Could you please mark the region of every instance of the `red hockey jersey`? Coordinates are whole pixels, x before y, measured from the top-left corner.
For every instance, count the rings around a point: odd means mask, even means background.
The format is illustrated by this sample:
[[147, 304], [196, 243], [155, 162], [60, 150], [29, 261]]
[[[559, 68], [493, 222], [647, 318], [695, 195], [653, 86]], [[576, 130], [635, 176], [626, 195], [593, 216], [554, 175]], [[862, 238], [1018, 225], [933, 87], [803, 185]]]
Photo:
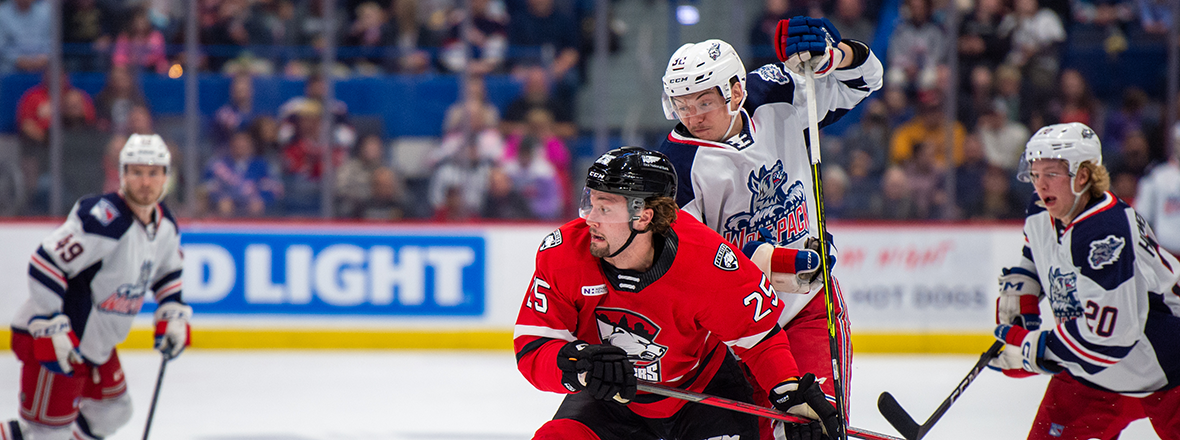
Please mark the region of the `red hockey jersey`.
[[[784, 305], [759, 269], [722, 237], [683, 211], [657, 246], [658, 252], [652, 267], [645, 272], [618, 270], [590, 254], [588, 227], [583, 219], [573, 220], [544, 238], [536, 256], [536, 270], [520, 309], [514, 332], [514, 345], [520, 371], [537, 389], [560, 393], [570, 393], [561, 383], [561, 372], [555, 362], [560, 347], [573, 340], [615, 345], [626, 350], [640, 380], [662, 383], [701, 393], [717, 371], [729, 347], [748, 366], [764, 390], [799, 373], [787, 339], [776, 324]], [[685, 404], [677, 399], [663, 399], [641, 393], [628, 407], [641, 417], [668, 418]]]

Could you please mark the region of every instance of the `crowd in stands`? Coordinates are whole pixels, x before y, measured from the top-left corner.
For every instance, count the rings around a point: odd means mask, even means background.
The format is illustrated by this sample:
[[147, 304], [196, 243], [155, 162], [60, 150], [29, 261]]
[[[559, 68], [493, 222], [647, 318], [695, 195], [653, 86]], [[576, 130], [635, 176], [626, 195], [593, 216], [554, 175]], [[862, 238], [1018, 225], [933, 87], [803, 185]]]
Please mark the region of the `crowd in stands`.
[[[570, 146], [579, 134], [573, 98], [585, 80], [594, 2], [586, 0], [339, 0], [329, 23], [318, 0], [199, 0], [200, 70], [230, 76], [229, 101], [204, 122], [199, 176], [186, 176], [174, 166], [172, 199], [183, 181], [197, 186], [193, 217], [319, 216], [324, 186], [330, 186], [332, 210], [339, 219], [462, 221], [488, 219], [559, 221], [574, 216], [575, 158]], [[1020, 219], [1033, 189], [1015, 178], [1021, 152], [1033, 129], [1057, 122], [1084, 122], [1099, 132], [1117, 196], [1132, 201], [1138, 181], [1157, 163], [1164, 163], [1164, 97], [1130, 86], [1118, 96], [1096, 96], [1086, 76], [1062, 58], [1068, 41], [1092, 42], [1113, 58], [1138, 41], [1162, 41], [1172, 23], [1167, 0], [902, 0], [895, 22], [879, 23], [882, 0], [767, 0], [748, 32], [749, 69], [774, 60], [770, 42], [779, 19], [802, 15], [830, 17], [844, 37], [862, 40], [876, 48], [887, 68], [885, 87], [860, 105], [853, 124], [822, 139], [827, 216], [838, 219], [933, 220]], [[63, 79], [63, 202], [68, 204], [85, 194], [118, 188], [117, 152], [128, 134], [155, 132], [150, 100], [138, 86], [141, 75], [172, 75], [184, 62], [184, 2], [128, 0], [62, 0], [63, 55], [66, 72], [106, 72], [104, 88], [93, 97]], [[336, 76], [462, 74], [460, 99], [446, 110], [441, 136], [421, 164], [429, 171], [408, 177], [390, 150], [397, 140], [358, 126], [344, 101], [329, 99], [318, 62], [328, 41], [337, 45]], [[0, 5], [0, 74], [46, 72], [49, 61], [49, 0], [1, 0]], [[25, 214], [47, 214], [49, 98], [47, 77], [21, 97], [16, 114]], [[260, 111], [255, 103], [257, 77], [305, 78], [303, 95], [288, 100], [275, 112]], [[521, 84], [520, 95], [502, 109], [488, 101], [485, 75], [509, 75]], [[949, 4], [970, 5], [952, 21]], [[190, 160], [175, 150], [174, 163]]]

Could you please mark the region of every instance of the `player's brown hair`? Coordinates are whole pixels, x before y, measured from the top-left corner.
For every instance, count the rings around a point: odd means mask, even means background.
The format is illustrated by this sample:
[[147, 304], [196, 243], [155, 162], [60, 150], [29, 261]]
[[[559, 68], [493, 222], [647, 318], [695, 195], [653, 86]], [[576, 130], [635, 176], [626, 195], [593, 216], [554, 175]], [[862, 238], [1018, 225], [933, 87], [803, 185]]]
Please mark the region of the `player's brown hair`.
[[1110, 188], [1111, 182], [1111, 178], [1107, 169], [1102, 165], [1097, 165], [1090, 161], [1084, 161], [1079, 165], [1079, 169], [1085, 169], [1089, 171], [1090, 177], [1090, 182], [1089, 193], [1092, 198], [1099, 198]]
[[663, 235], [671, 228], [671, 224], [676, 220], [679, 209], [674, 199], [670, 197], [658, 196], [645, 199], [645, 204], [644, 209], [653, 209], [653, 217], [646, 231], [651, 231], [657, 234]]

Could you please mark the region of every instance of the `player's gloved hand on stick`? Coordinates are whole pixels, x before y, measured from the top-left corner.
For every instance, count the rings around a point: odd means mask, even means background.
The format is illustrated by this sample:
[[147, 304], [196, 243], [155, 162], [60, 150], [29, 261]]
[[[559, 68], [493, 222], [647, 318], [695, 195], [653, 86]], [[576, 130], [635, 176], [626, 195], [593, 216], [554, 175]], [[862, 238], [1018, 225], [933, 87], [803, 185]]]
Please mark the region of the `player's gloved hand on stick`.
[[28, 326], [28, 330], [33, 339], [34, 358], [45, 368], [55, 373], [67, 375], [71, 375], [74, 369], [72, 364], [80, 364], [84, 362], [77, 348], [79, 341], [72, 329], [67, 315], [57, 314], [49, 317], [37, 317], [30, 320]]
[[779, 60], [784, 62], [788, 69], [803, 75], [804, 68], [811, 69], [817, 78], [831, 73], [842, 61], [844, 54], [837, 46], [841, 40], [840, 34], [828, 19], [799, 16], [779, 21], [774, 41], [776, 53]]
[[1018, 326], [1002, 324], [996, 327], [994, 334], [996, 338], [1006, 344], [1000, 354], [989, 362], [989, 368], [1003, 372], [1006, 376], [1020, 378], [1041, 374], [1055, 374], [1063, 370], [1054, 361], [1044, 359], [1047, 333], [1052, 330], [1040, 330], [1030, 331]]
[[154, 348], [170, 358], [178, 356], [190, 343], [191, 332], [189, 322], [192, 315], [192, 308], [177, 301], [171, 301], [160, 304], [155, 313], [155, 341]]
[[606, 344], [589, 344], [580, 340], [565, 344], [558, 353], [557, 365], [562, 372], [562, 383], [568, 389], [575, 392], [584, 390], [598, 400], [611, 400], [624, 404], [628, 403], [635, 397], [637, 389], [637, 381], [632, 363], [628, 360], [627, 353], [621, 348]]
[[[837, 259], [837, 250], [829, 234], [826, 242], [827, 254], [827, 261], [829, 272], [836, 265]], [[816, 238], [812, 237], [808, 237], [805, 242], [805, 248], [811, 250], [817, 254], [821, 254], [820, 241]], [[810, 278], [806, 281], [813, 282], [818, 281], [822, 283], [822, 275], [817, 264], [817, 269], [807, 273]]]
[[1019, 267], [1004, 268], [999, 279], [999, 288], [1000, 294], [997, 300], [997, 324], [1011, 324], [1020, 326], [1028, 330], [1038, 330], [1042, 322], [1039, 306], [1041, 291], [1041, 286], [1035, 275], [1027, 270]]
[[833, 405], [829, 402], [812, 373], [807, 373], [799, 378], [791, 378], [776, 385], [769, 393], [769, 400], [775, 408], [781, 411], [821, 422], [824, 433], [836, 433], [839, 429], [838, 413]]
[[743, 247], [742, 252], [750, 258], [766, 275], [777, 292], [798, 294], [809, 292], [809, 281], [814, 279], [815, 275], [820, 267], [819, 254], [815, 251], [808, 249], [795, 249], [783, 247], [760, 241], [749, 241]]
[[776, 430], [779, 429], [777, 425], [781, 425], [782, 432], [781, 435], [775, 435], [775, 439], [792, 440], [827, 440], [831, 438], [823, 433], [824, 428], [822, 422], [815, 421], [810, 423], [802, 424], [786, 423], [776, 424]]

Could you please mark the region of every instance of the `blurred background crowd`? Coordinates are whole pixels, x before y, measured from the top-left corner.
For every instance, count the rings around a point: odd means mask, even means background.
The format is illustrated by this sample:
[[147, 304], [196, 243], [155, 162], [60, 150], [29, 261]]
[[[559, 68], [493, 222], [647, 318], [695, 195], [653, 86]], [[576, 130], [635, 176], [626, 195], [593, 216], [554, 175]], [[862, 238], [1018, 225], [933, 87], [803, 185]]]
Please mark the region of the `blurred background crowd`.
[[[664, 64], [679, 42], [721, 37], [738, 47], [749, 71], [774, 60], [771, 40], [777, 20], [797, 15], [828, 16], [844, 37], [868, 42], [887, 67], [884, 87], [822, 134], [826, 215], [838, 219], [911, 220], [1000, 220], [1021, 218], [1033, 189], [1015, 178], [1020, 153], [1032, 130], [1051, 123], [1082, 122], [1098, 131], [1116, 195], [1133, 202], [1141, 179], [1171, 156], [1177, 100], [1169, 60], [1176, 55], [1174, 2], [1165, 0], [333, 0], [143, 0], [1, 0], [0, 5], [0, 216], [62, 216], [80, 196], [118, 188], [117, 152], [129, 134], [159, 132], [175, 151], [170, 205], [184, 218], [274, 217], [397, 220], [469, 221], [481, 219], [561, 221], [572, 218], [586, 165], [606, 149], [625, 144], [653, 147], [676, 123], [663, 118], [658, 101]], [[60, 80], [60, 112], [50, 97]]]

